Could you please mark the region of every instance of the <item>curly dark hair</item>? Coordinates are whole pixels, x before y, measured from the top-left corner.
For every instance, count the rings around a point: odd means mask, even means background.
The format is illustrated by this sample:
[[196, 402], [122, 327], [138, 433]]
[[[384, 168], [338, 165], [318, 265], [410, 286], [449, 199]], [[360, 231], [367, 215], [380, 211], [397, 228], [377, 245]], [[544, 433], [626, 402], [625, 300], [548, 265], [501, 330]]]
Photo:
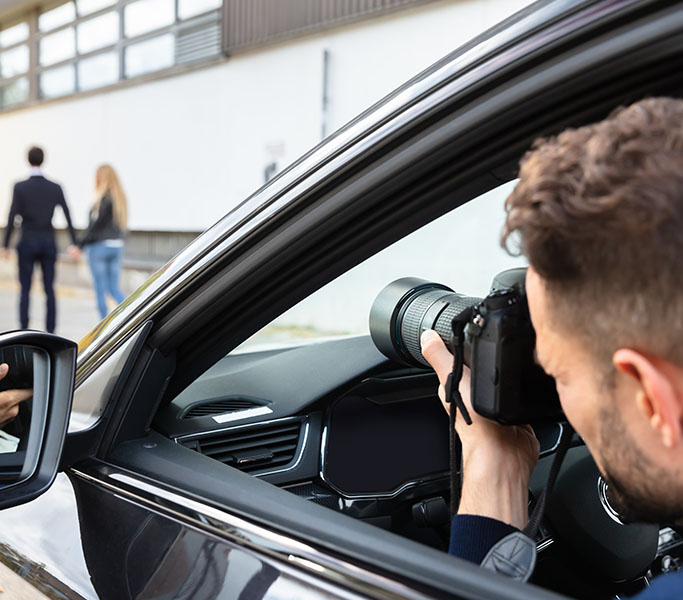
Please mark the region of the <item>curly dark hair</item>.
[[683, 101], [671, 98], [650, 98], [616, 110], [603, 121], [576, 129], [570, 129], [552, 138], [538, 140], [520, 163], [519, 182], [506, 202], [507, 219], [501, 243], [509, 250], [515, 244], [545, 281], [558, 327], [589, 337], [596, 352], [608, 360], [618, 347], [626, 346], [648, 352], [683, 365], [683, 346], [678, 339], [683, 335], [683, 127]]

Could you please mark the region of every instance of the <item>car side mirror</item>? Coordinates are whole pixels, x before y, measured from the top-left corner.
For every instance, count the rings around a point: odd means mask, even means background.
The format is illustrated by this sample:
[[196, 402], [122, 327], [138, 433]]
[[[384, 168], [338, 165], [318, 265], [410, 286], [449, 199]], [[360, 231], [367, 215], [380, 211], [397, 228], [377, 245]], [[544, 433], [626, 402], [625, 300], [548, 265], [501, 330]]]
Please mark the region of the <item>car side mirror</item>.
[[77, 346], [75, 342], [50, 334], [33, 331], [18, 331], [0, 335], [0, 509], [20, 504], [33, 499], [47, 490], [53, 482], [58, 470], [70, 415], [75, 373]]

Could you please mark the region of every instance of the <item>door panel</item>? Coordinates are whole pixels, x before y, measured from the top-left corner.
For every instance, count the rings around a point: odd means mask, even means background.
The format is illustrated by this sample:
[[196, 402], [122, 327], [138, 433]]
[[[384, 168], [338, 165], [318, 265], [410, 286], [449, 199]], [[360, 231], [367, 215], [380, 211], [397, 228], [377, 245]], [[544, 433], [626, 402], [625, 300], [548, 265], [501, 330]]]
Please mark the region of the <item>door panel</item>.
[[49, 491], [35, 501], [0, 512], [0, 580], [5, 591], [28, 600], [45, 598], [123, 600], [212, 600], [216, 599], [277, 600], [287, 598], [354, 599], [360, 596], [317, 580], [293, 568], [269, 559], [169, 517], [74, 475], [61, 473]]

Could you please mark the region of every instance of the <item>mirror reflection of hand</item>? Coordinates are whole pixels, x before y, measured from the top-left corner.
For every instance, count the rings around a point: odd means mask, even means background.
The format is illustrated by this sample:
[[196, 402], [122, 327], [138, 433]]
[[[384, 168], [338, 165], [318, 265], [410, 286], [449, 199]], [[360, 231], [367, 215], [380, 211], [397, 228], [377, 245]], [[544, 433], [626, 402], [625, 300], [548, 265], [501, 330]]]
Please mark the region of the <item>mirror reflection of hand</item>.
[[[527, 521], [528, 482], [539, 455], [539, 444], [530, 425], [511, 426], [503, 425], [483, 417], [473, 410], [470, 395], [470, 369], [464, 366], [459, 391], [472, 419], [472, 425], [467, 425], [462, 417], [456, 418], [456, 430], [462, 442], [463, 476], [463, 488], [459, 513], [475, 514], [498, 519], [522, 529]], [[446, 411], [450, 411], [450, 404], [446, 403], [444, 386], [453, 366], [453, 357], [437, 333], [431, 330], [424, 333], [421, 339], [422, 354], [434, 369], [440, 381], [438, 393]]]
[[[33, 389], [10, 389], [0, 392], [0, 427], [4, 425], [13, 419], [18, 415], [20, 403], [30, 398], [33, 394]], [[9, 367], [5, 362], [0, 365], [0, 381], [9, 373]]]

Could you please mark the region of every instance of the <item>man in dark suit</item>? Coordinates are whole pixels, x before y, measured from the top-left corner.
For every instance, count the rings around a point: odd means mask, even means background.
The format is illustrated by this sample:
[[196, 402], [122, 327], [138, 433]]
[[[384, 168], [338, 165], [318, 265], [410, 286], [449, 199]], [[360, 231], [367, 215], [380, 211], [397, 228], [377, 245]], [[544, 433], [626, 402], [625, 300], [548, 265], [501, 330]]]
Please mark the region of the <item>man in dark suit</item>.
[[54, 290], [54, 279], [56, 256], [55, 230], [52, 225], [54, 210], [57, 205], [61, 206], [65, 216], [73, 245], [68, 248], [69, 254], [74, 257], [78, 256], [77, 241], [64, 195], [60, 186], [44, 177], [41, 168], [44, 158], [43, 149], [33, 146], [28, 153], [28, 159], [31, 169], [30, 177], [26, 180], [16, 183], [14, 187], [12, 203], [5, 232], [2, 254], [6, 259], [9, 255], [8, 245], [18, 216], [21, 220], [21, 237], [17, 246], [20, 284], [21, 284], [20, 313], [20, 327], [27, 330], [29, 319], [29, 296], [34, 264], [40, 262], [44, 287], [47, 298], [46, 323], [46, 332], [54, 333], [56, 317], [56, 304]]

